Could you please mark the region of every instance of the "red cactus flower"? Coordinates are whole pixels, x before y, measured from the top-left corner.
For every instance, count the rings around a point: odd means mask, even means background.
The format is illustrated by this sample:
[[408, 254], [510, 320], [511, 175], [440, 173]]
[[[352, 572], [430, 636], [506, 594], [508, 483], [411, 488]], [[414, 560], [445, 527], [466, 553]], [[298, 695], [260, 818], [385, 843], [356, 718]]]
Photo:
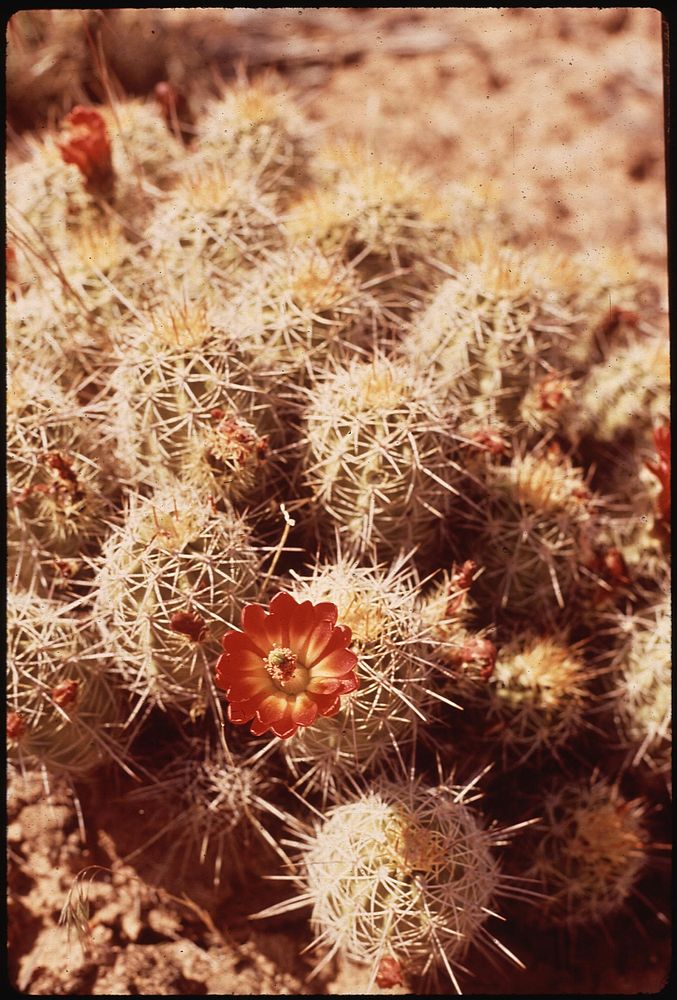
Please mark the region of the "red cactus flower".
[[76, 165], [85, 179], [86, 187], [102, 192], [111, 189], [114, 177], [112, 159], [111, 146], [105, 122], [101, 114], [93, 108], [76, 106], [64, 120], [65, 128], [64, 141], [57, 144], [64, 162]]
[[170, 626], [172, 630], [187, 637], [193, 642], [198, 643], [202, 642], [207, 637], [208, 631], [205, 620], [200, 614], [192, 611], [177, 611], [171, 617], [170, 622]]
[[657, 500], [658, 512], [661, 519], [669, 524], [671, 519], [671, 424], [655, 426], [654, 433], [654, 441], [659, 461], [645, 463], [650, 472], [657, 477], [660, 483], [661, 490]]
[[336, 625], [338, 607], [328, 602], [315, 605], [308, 601], [298, 604], [290, 594], [279, 593], [269, 602], [269, 610], [258, 604], [247, 604], [242, 611], [242, 631], [228, 631], [222, 641], [224, 651], [216, 665], [216, 685], [224, 691], [229, 702], [228, 715], [232, 723], [243, 724], [251, 721], [251, 732], [258, 736], [269, 730], [282, 739], [291, 737], [299, 727], [312, 725], [319, 716], [332, 716], [339, 711], [341, 695], [357, 690], [356, 655], [347, 648], [352, 638], [351, 628]]
[[391, 988], [395, 986], [403, 985], [400, 963], [394, 957], [386, 955], [381, 958], [377, 972], [376, 983], [380, 988]]

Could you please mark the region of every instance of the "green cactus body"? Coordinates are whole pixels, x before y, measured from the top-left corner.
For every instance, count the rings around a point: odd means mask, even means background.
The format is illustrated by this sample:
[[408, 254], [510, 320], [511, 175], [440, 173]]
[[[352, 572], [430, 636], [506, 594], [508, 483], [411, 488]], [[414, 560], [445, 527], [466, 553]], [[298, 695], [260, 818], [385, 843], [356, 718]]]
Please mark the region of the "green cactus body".
[[626, 801], [616, 788], [601, 778], [585, 784], [569, 784], [547, 795], [543, 803], [543, 819], [536, 829], [538, 839], [530, 856], [533, 861], [524, 876], [538, 880], [546, 898], [539, 903], [539, 918], [543, 917], [556, 926], [572, 926], [602, 921], [607, 916], [619, 910], [631, 894], [638, 878], [647, 861], [648, 836], [643, 823], [644, 807], [640, 801]]
[[599, 363], [636, 339], [638, 332], [647, 334], [654, 332], [659, 309], [658, 290], [645, 276], [637, 261], [625, 252], [611, 251], [601, 248], [589, 248], [581, 252], [559, 260], [553, 272], [557, 286], [572, 312], [577, 316], [577, 336], [570, 341], [567, 352], [569, 363], [576, 368], [579, 374], [585, 374], [592, 364]]
[[185, 155], [184, 148], [167, 127], [155, 102], [146, 103], [139, 100], [127, 100], [101, 109], [107, 128], [113, 151], [113, 166], [118, 177], [145, 182], [161, 189], [170, 188], [180, 176]]
[[[178, 484], [166, 487], [148, 499], [135, 499], [123, 526], [114, 532], [104, 549], [98, 581], [97, 609], [107, 628], [127, 686], [139, 698], [194, 715], [202, 713], [213, 694], [212, 675], [218, 654], [220, 634], [235, 617], [240, 603], [253, 596], [259, 562], [243, 520], [230, 511], [220, 513], [194, 491]], [[182, 628], [182, 616], [192, 615], [196, 630]]]
[[463, 802], [460, 793], [447, 787], [428, 789], [418, 784], [378, 784], [355, 801], [334, 807], [308, 840], [302, 852], [303, 890], [313, 908], [311, 922], [319, 940], [350, 959], [371, 965], [374, 980], [384, 955], [394, 958], [405, 974], [435, 974], [444, 967], [458, 989], [453, 971], [462, 961], [471, 943], [483, 945], [482, 928], [502, 881], [491, 849], [495, 835], [482, 828], [481, 821]]
[[[427, 179], [401, 164], [384, 161], [382, 157], [360, 147], [350, 147], [325, 153], [318, 158], [318, 169], [326, 175], [327, 182], [304, 196], [290, 207], [285, 223], [290, 242], [306, 241], [319, 246], [326, 252], [342, 251], [346, 259], [356, 261], [362, 274], [373, 280], [378, 295], [391, 294], [393, 282], [415, 294], [417, 289], [431, 283], [434, 273], [430, 266], [430, 258], [439, 257], [452, 242], [452, 225], [447, 207], [432, 193], [433, 185]], [[403, 268], [411, 272], [403, 281], [400, 272], [393, 281], [387, 278]], [[407, 296], [400, 291], [400, 304], [406, 304]]]
[[89, 324], [82, 314], [68, 309], [58, 283], [41, 273], [38, 281], [7, 300], [6, 311], [7, 353], [13, 369], [29, 364], [35, 370], [45, 369], [45, 377], [67, 391], [75, 389], [94, 372], [99, 372], [110, 349], [110, 343], [105, 333]]
[[636, 615], [617, 615], [614, 625], [621, 633], [620, 647], [613, 653], [611, 678], [616, 686], [614, 693], [614, 705], [618, 730], [624, 743], [631, 747], [633, 765], [644, 761], [654, 769], [669, 774], [671, 765], [671, 718], [672, 696], [671, 670], [672, 652], [672, 618], [669, 600], [664, 600]]
[[202, 738], [188, 743], [158, 774], [152, 783], [134, 790], [126, 799], [131, 804], [143, 804], [146, 810], [151, 803], [155, 820], [150, 829], [157, 834], [157, 814], [168, 818], [164, 836], [161, 841], [162, 855], [160, 876], [165, 885], [167, 877], [184, 885], [195, 885], [196, 875], [203, 873], [214, 888], [226, 889], [245, 883], [250, 874], [272, 859], [264, 841], [269, 837], [259, 819], [268, 809], [266, 798], [270, 784], [260, 763], [252, 764], [248, 759], [209, 745]]
[[416, 634], [416, 607], [417, 585], [411, 572], [401, 565], [392, 565], [388, 570], [375, 566], [362, 567], [352, 560], [341, 558], [336, 563], [316, 567], [312, 576], [298, 579], [292, 595], [299, 601], [309, 600], [314, 604], [329, 600], [338, 607], [338, 621], [352, 629], [351, 649], [357, 654], [359, 689], [346, 697], [338, 714], [328, 718], [320, 718], [310, 727], [301, 729], [284, 746], [284, 754], [292, 773], [304, 784], [321, 787], [326, 795], [347, 774], [377, 765], [397, 747], [399, 752], [414, 739], [419, 722], [425, 721], [435, 700], [428, 690], [425, 647]]
[[105, 122], [111, 149], [115, 184], [107, 206], [85, 190], [82, 175], [75, 165], [64, 162], [55, 136], [49, 135], [44, 142], [28, 139], [29, 157], [8, 170], [7, 186], [11, 220], [16, 209], [18, 228], [42, 250], [43, 242], [53, 251], [60, 252], [69, 241], [100, 226], [112, 227], [115, 218], [128, 224], [133, 232], [138, 233], [157, 193], [157, 185], [165, 186], [178, 176], [184, 156], [183, 149], [167, 129], [159, 113], [140, 102], [121, 102], [113, 107], [98, 109]]
[[131, 733], [123, 732], [120, 696], [111, 683], [110, 663], [100, 640], [92, 628], [75, 615], [72, 607], [32, 595], [9, 592], [7, 607], [8, 643], [8, 677], [7, 690], [9, 757], [21, 766], [37, 764], [74, 778], [81, 778], [101, 764], [113, 759], [124, 765], [125, 747]]
[[273, 429], [273, 409], [255, 388], [246, 361], [230, 337], [214, 321], [206, 303], [185, 303], [169, 300], [145, 317], [145, 321], [132, 331], [127, 344], [121, 348], [121, 361], [113, 380], [116, 395], [115, 426], [119, 459], [130, 474], [153, 483], [170, 480], [176, 475], [210, 495], [240, 499], [262, 485], [269, 432]]
[[337, 528], [344, 547], [362, 551], [373, 547], [379, 557], [390, 557], [411, 546], [429, 547], [440, 533], [440, 523], [450, 508], [452, 493], [461, 474], [452, 459], [450, 428], [452, 415], [445, 409], [434, 382], [411, 367], [379, 358], [372, 363], [352, 363], [334, 373], [313, 390], [306, 413], [308, 451], [306, 476], [325, 521], [320, 527], [331, 533]]
[[476, 541], [481, 562], [485, 569], [477, 584], [478, 600], [490, 601], [492, 607], [522, 616], [565, 607], [575, 592], [579, 575], [579, 560], [588, 549], [597, 524], [594, 504], [580, 470], [570, 465], [562, 456], [554, 458], [527, 454], [515, 456], [508, 466], [491, 465], [487, 470], [485, 497], [467, 515], [467, 524], [477, 532]]

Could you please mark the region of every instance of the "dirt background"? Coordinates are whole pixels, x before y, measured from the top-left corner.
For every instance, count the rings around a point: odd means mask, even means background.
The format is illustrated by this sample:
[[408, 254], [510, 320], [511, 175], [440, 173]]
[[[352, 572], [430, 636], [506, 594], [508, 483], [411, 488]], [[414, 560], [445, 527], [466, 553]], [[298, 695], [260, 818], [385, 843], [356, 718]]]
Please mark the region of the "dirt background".
[[[50, 37], [31, 41], [9, 23], [7, 87], [10, 134], [56, 121], [78, 99], [100, 97], [100, 63], [89, 40], [98, 38], [111, 84], [133, 94], [149, 93], [158, 80], [170, 78], [189, 93], [193, 81], [205, 87], [214, 71], [225, 77], [272, 67], [283, 75], [326, 137], [356, 137], [431, 170], [441, 183], [453, 179], [497, 185], [511, 212], [519, 242], [573, 251], [599, 247], [633, 253], [661, 290], [667, 311], [663, 81], [660, 13], [650, 9], [289, 9], [281, 10], [167, 10], [86, 12], [86, 16], [54, 11]], [[362, 970], [334, 961], [317, 980], [307, 981], [314, 956], [299, 954], [310, 939], [305, 913], [253, 923], [246, 915], [286, 895], [279, 883], [256, 882], [233, 892], [212, 892], [200, 873], [175, 888], [155, 877], [153, 852], [124, 863], [138, 832], [121, 800], [127, 788], [121, 776], [104, 774], [98, 783], [73, 789], [38, 775], [10, 778], [8, 801], [9, 897], [8, 949], [10, 982], [22, 992], [41, 995], [358, 994], [368, 982]], [[649, 873], [641, 887], [649, 903], [578, 939], [541, 936], [531, 943], [509, 922], [500, 936], [528, 965], [524, 973], [506, 963], [495, 971], [480, 959], [478, 976], [463, 981], [468, 993], [656, 993], [665, 982], [669, 960], [669, 930], [651, 909], [665, 904], [665, 869]], [[57, 921], [76, 872], [94, 863], [111, 870], [97, 874], [90, 892], [89, 943], [84, 950]]]

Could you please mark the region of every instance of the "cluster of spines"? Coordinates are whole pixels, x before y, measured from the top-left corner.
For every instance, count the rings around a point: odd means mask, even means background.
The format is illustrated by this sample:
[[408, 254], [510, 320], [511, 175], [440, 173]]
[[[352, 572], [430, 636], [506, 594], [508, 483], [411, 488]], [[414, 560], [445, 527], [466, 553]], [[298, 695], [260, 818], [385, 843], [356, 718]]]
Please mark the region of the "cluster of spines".
[[460, 476], [458, 463], [454, 459], [454, 416], [445, 405], [436, 384], [412, 366], [380, 356], [369, 362], [353, 361], [331, 373], [311, 392], [305, 412], [307, 450], [306, 476], [317, 502], [320, 533], [326, 535], [337, 530], [345, 548], [361, 553], [372, 550], [380, 558], [393, 558], [406, 547], [428, 548], [440, 537], [442, 522], [450, 509]]
[[120, 686], [115, 683], [110, 653], [92, 621], [84, 618], [75, 606], [27, 593], [9, 591], [8, 596], [8, 632], [7, 729], [9, 758], [23, 767], [37, 765], [74, 779], [86, 777], [103, 763], [113, 761], [128, 769], [127, 751], [131, 730], [125, 731], [124, 694]]
[[502, 835], [485, 827], [479, 815], [465, 802], [471, 788], [426, 787], [419, 781], [390, 782], [382, 779], [340, 801], [310, 832], [296, 829], [300, 851], [297, 880], [300, 896], [267, 911], [278, 913], [304, 904], [312, 907], [311, 923], [318, 943], [329, 949], [313, 971], [317, 973], [337, 951], [371, 968], [371, 985], [391, 985], [426, 975], [433, 981], [446, 973], [459, 992], [455, 971], [461, 964], [470, 946], [507, 951], [484, 927], [497, 898], [506, 892], [493, 848]]
[[589, 781], [564, 784], [545, 794], [542, 805], [543, 817], [535, 827], [531, 863], [525, 872], [525, 877], [533, 879], [544, 895], [539, 907], [551, 925], [571, 927], [600, 922], [620, 909], [632, 894], [649, 857], [650, 840], [645, 820], [646, 804], [640, 800], [627, 800], [617, 786], [600, 777], [593, 776]]
[[243, 519], [230, 508], [219, 510], [195, 491], [178, 483], [163, 487], [149, 497], [133, 499], [123, 524], [112, 534], [103, 551], [97, 583], [96, 611], [107, 631], [109, 643], [116, 653], [119, 670], [139, 704], [146, 702], [199, 717], [209, 706], [219, 714], [212, 675], [220, 636], [237, 618], [241, 603], [254, 596], [260, 558]]

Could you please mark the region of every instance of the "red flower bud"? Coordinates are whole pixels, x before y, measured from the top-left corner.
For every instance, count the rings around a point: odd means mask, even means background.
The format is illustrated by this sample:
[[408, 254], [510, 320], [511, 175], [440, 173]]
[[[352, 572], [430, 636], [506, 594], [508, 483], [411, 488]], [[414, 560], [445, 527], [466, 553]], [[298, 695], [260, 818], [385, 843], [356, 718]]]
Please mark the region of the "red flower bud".
[[203, 641], [206, 637], [208, 630], [204, 618], [197, 613], [189, 611], [180, 611], [174, 613], [170, 620], [170, 626], [173, 631], [186, 636], [193, 642], [198, 643]]
[[452, 657], [460, 666], [475, 665], [480, 668], [479, 675], [481, 679], [487, 679], [493, 671], [496, 663], [497, 653], [495, 645], [488, 639], [475, 636], [467, 640], [460, 649], [453, 651]]
[[76, 680], [66, 680], [57, 685], [51, 692], [51, 697], [56, 704], [63, 708], [68, 708], [75, 704], [78, 696], [79, 682]]
[[7, 715], [6, 725], [7, 729], [7, 738], [10, 742], [14, 742], [18, 743], [22, 738], [26, 731], [26, 722], [22, 714], [17, 712], [12, 712]]
[[481, 448], [488, 451], [495, 456], [500, 456], [507, 453], [509, 449], [508, 445], [500, 433], [489, 428], [485, 428], [477, 431], [473, 435], [473, 441]]
[[671, 424], [658, 425], [654, 430], [654, 441], [658, 456], [658, 462], [645, 462], [646, 466], [652, 474], [656, 476], [659, 481], [661, 488], [657, 501], [659, 517], [669, 525], [671, 517]]
[[383, 956], [380, 962], [376, 978], [376, 984], [381, 988], [389, 988], [403, 984], [401, 973], [401, 968], [399, 962], [393, 956]]
[[94, 193], [107, 195], [112, 192], [114, 177], [111, 146], [104, 119], [100, 113], [93, 108], [76, 106], [64, 120], [65, 130], [63, 142], [57, 144], [65, 163], [76, 165], [85, 179], [85, 187]]

